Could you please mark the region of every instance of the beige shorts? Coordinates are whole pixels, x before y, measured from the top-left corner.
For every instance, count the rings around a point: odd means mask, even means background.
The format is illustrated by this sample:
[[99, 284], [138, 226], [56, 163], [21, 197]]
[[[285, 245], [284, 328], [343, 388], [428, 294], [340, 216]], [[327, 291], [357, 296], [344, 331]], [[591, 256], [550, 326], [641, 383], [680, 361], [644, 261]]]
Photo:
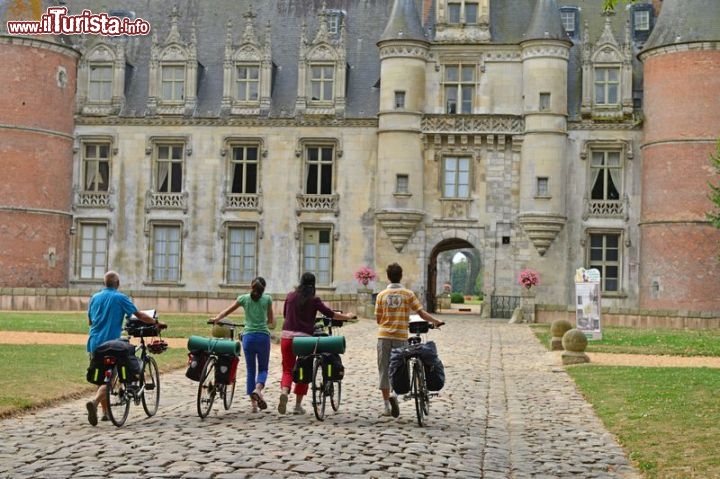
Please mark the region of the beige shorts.
[[390, 353], [393, 348], [405, 347], [409, 343], [405, 340], [382, 338], [378, 338], [377, 347], [377, 359], [379, 375], [379, 389], [390, 389], [389, 371]]

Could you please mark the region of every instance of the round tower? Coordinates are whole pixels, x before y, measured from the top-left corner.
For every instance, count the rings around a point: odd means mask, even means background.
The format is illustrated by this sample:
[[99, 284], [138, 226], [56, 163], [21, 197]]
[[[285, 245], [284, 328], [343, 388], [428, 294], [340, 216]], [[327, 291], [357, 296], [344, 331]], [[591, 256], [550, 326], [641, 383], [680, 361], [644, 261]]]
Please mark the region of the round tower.
[[[378, 43], [380, 54], [380, 101], [378, 117], [378, 135], [376, 219], [379, 225], [377, 232], [377, 241], [390, 241], [397, 251], [401, 251], [423, 218], [423, 189], [424, 185], [423, 150], [421, 138], [421, 121], [425, 102], [426, 68], [428, 46], [414, 0], [396, 0], [386, 28]], [[394, 259], [378, 257], [379, 265]], [[379, 251], [387, 251], [387, 247], [375, 249]]]
[[644, 66], [644, 129], [642, 175], [639, 308], [702, 311], [720, 311], [720, 296], [717, 291], [720, 280], [720, 232], [708, 222], [705, 214], [714, 207], [709, 199], [708, 181], [717, 184], [718, 178], [711, 169], [709, 159], [715, 148], [720, 129], [720, 108], [715, 100], [720, 97], [720, 2], [716, 0], [665, 0], [654, 29], [639, 57]]
[[0, 186], [0, 287], [63, 287], [67, 285], [69, 268], [68, 261], [70, 231], [72, 225], [71, 202], [72, 197], [74, 109], [78, 52], [68, 47], [42, 39], [1, 35], [0, 40], [0, 81], [4, 93], [0, 95], [0, 111], [3, 117], [0, 128], [0, 149], [2, 156], [4, 177]]
[[538, 0], [530, 24], [522, 42], [523, 106], [525, 129], [521, 155], [519, 222], [540, 256], [544, 255], [566, 222], [564, 189], [565, 185], [567, 130], [567, 78], [569, 51], [572, 44], [567, 38], [561, 23], [556, 0]]

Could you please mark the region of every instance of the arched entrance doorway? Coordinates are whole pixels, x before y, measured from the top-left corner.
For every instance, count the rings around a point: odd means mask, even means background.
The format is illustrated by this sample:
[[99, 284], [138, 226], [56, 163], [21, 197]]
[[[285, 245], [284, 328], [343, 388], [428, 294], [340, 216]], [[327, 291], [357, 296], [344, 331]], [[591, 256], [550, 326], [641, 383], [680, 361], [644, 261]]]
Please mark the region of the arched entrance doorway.
[[[458, 238], [448, 238], [440, 242], [433, 248], [428, 257], [427, 269], [427, 283], [426, 294], [427, 308], [429, 312], [433, 313], [437, 312], [438, 308], [437, 294], [438, 290], [438, 273], [439, 269], [438, 260], [442, 253], [453, 251], [460, 253], [467, 258], [468, 266], [466, 272], [466, 285], [474, 285], [481, 268], [481, 259], [479, 251], [471, 243], [466, 240]], [[463, 294], [467, 294], [468, 288], [464, 288]]]

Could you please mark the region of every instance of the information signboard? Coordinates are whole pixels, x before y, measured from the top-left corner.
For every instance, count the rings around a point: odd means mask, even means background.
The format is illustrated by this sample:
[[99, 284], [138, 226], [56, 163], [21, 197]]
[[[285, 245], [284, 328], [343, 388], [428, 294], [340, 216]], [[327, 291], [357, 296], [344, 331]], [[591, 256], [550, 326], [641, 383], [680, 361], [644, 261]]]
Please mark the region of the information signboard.
[[576, 312], [576, 328], [584, 333], [589, 340], [598, 340], [602, 339], [601, 319], [601, 303], [600, 272], [596, 269], [585, 270], [584, 268], [579, 268], [576, 272], [575, 278], [576, 294], [575, 308]]

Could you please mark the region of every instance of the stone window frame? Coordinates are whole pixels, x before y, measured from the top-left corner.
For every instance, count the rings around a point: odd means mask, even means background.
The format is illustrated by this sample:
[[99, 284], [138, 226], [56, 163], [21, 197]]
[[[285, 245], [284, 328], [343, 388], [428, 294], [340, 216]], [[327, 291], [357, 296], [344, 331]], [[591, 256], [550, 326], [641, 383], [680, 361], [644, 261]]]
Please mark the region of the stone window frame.
[[[299, 223], [295, 238], [299, 241], [299, 270], [311, 272], [316, 276], [317, 287], [327, 290], [334, 289], [334, 269], [335, 250], [339, 235], [337, 227], [334, 223], [309, 221]], [[305, 257], [306, 233], [312, 231], [320, 232], [323, 231], [328, 231], [329, 247], [329, 272], [328, 270], [329, 280], [325, 283], [318, 272], [311, 268], [306, 267]]]
[[[143, 284], [147, 286], [185, 286], [182, 281], [183, 269], [183, 264], [184, 239], [187, 235], [187, 231], [185, 222], [181, 220], [163, 219], [149, 219], [146, 223], [144, 231], [147, 241], [147, 280]], [[176, 279], [155, 279], [155, 254], [156, 248], [155, 233], [158, 228], [172, 228], [177, 229], [178, 233], [179, 248], [178, 257], [178, 271]]]
[[[597, 43], [593, 45], [590, 41], [588, 28], [586, 23], [583, 34], [582, 49], [582, 96], [581, 113], [584, 118], [591, 118], [599, 120], [623, 120], [631, 117], [633, 113], [632, 68], [632, 49], [626, 44], [622, 45], [618, 43], [613, 33], [609, 17], [607, 17], [603, 31]], [[617, 98], [615, 103], [598, 103], [596, 97], [596, 80], [597, 72], [601, 69], [616, 69], [618, 74], [617, 83]], [[626, 25], [626, 38], [629, 38], [629, 26]]]
[[[145, 152], [149, 159], [150, 166], [149, 171], [149, 187], [146, 193], [146, 212], [157, 209], [166, 210], [172, 210], [179, 209], [186, 213], [188, 209], [188, 197], [187, 182], [188, 170], [187, 166], [188, 158], [192, 155], [191, 138], [189, 135], [179, 135], [175, 136], [152, 136], [147, 139]], [[159, 191], [158, 178], [158, 149], [163, 146], [182, 146], [182, 158], [180, 191]]]
[[[190, 40], [186, 42], [181, 37], [178, 26], [178, 13], [177, 6], [174, 6], [170, 15], [171, 23], [170, 30], [164, 42], [160, 43], [157, 36], [157, 29], [153, 27], [151, 54], [149, 65], [148, 95], [147, 110], [150, 115], [171, 115], [192, 116], [197, 103], [197, 86], [198, 70], [196, 33], [194, 23], [190, 29]], [[184, 93], [182, 99], [166, 100], [163, 95], [163, 67], [177, 67], [184, 66]]]
[[[125, 73], [127, 68], [124, 44], [118, 40], [107, 39], [101, 36], [87, 51], [81, 58], [78, 67], [78, 89], [77, 96], [78, 112], [83, 115], [102, 116], [117, 115], [124, 105]], [[110, 94], [109, 98], [92, 99], [90, 94], [91, 88], [91, 71], [94, 66], [110, 67]]]
[[[254, 23], [256, 16], [251, 11], [243, 15], [245, 24], [239, 44], [235, 44], [233, 38], [233, 24], [230, 19], [226, 24], [225, 47], [223, 73], [223, 96], [221, 108], [224, 114], [235, 115], [266, 115], [270, 108], [273, 69], [271, 41], [271, 26], [269, 21], [265, 29], [265, 40], [260, 39], [256, 34]], [[251, 100], [242, 98], [239, 94], [239, 81], [238, 68], [257, 68], [257, 99]]]
[[[584, 248], [583, 255], [584, 262], [586, 269], [596, 268], [600, 270], [601, 274], [601, 283], [600, 287], [603, 296], [608, 297], [619, 298], [626, 297], [624, 282], [627, 275], [624, 269], [627, 263], [626, 259], [627, 253], [626, 249], [629, 245], [627, 233], [624, 229], [614, 228], [589, 227], [584, 230], [581, 245]], [[616, 235], [618, 238], [618, 258], [616, 264], [607, 261], [603, 258], [602, 260], [591, 260], [591, 235], [603, 235], [601, 236]], [[615, 266], [617, 269], [617, 290], [606, 290], [605, 276], [604, 273], [608, 264]], [[603, 245], [603, 257], [606, 249]], [[598, 268], [599, 263], [602, 267]]]
[[[74, 273], [74, 282], [88, 282], [97, 283], [98, 280], [102, 280], [109, 267], [109, 260], [110, 238], [113, 232], [110, 222], [107, 218], [99, 218], [79, 217], [74, 220], [73, 231], [75, 238], [73, 273]], [[96, 255], [95, 242], [93, 242], [92, 250], [90, 253], [93, 259], [90, 267], [97, 269], [98, 274], [96, 277], [94, 274], [89, 277], [84, 277], [82, 272], [83, 268], [84, 246], [85, 239], [83, 235], [85, 228], [90, 226], [99, 227], [105, 227], [105, 260], [103, 265], [99, 266], [95, 264]]]
[[[252, 279], [257, 276], [259, 261], [259, 243], [263, 236], [261, 225], [257, 222], [229, 220], [224, 222], [219, 235], [222, 241], [223, 255], [223, 278], [222, 283], [218, 286], [225, 287], [235, 287], [249, 284]], [[254, 234], [254, 264], [252, 270], [247, 278], [243, 276], [236, 281], [230, 281], [230, 232], [235, 229], [253, 230]]]
[[[313, 115], [331, 115], [341, 117], [345, 112], [346, 100], [347, 74], [349, 69], [346, 58], [346, 28], [341, 22], [339, 34], [333, 34], [329, 33], [328, 17], [332, 15], [332, 10], [324, 9], [319, 12], [319, 27], [312, 42], [307, 39], [306, 25], [302, 27], [298, 65], [298, 79], [296, 103], [296, 110], [298, 114]], [[314, 100], [312, 95], [313, 83], [313, 69], [319, 67], [331, 67], [333, 74], [333, 81], [331, 97]]]
[[299, 139], [296, 146], [295, 156], [302, 161], [301, 173], [299, 180], [299, 191], [304, 195], [308, 194], [306, 188], [307, 184], [308, 166], [308, 148], [312, 148], [333, 147], [333, 153], [331, 187], [331, 193], [322, 195], [334, 195], [338, 194], [337, 186], [339, 161], [343, 155], [342, 141], [338, 138], [326, 137], [305, 137]]
[[[82, 208], [98, 208], [114, 210], [114, 206], [111, 200], [115, 193], [115, 189], [113, 181], [113, 169], [118, 153], [118, 138], [114, 135], [106, 134], [108, 135], [99, 134], [97, 135], [80, 135], [75, 138], [73, 149], [76, 163], [73, 189], [74, 193], [73, 204], [73, 209]], [[88, 190], [86, 186], [87, 184], [86, 171], [86, 158], [85, 153], [87, 145], [108, 146], [108, 175], [107, 180], [108, 186], [107, 190]]]
[[[440, 87], [442, 92], [440, 96], [442, 103], [441, 109], [444, 115], [466, 115], [473, 114], [475, 110], [477, 99], [477, 86], [480, 78], [481, 69], [478, 64], [477, 60], [472, 60], [464, 58], [444, 58], [441, 66]], [[466, 90], [468, 87], [472, 94], [470, 102], [470, 112], [463, 111], [462, 91]], [[450, 101], [447, 97], [447, 87], [451, 86], [457, 87], [455, 102], [455, 112], [451, 112]], [[447, 71], [448, 67], [454, 67], [458, 69], [459, 76], [457, 80], [450, 81], [446, 79]], [[462, 74], [465, 67], [471, 67], [473, 76], [472, 81], [463, 81]], [[468, 86], [464, 89], [463, 85]]]
[[[490, 0], [443, 0], [436, 3], [436, 23], [435, 40], [439, 42], [451, 42], [462, 41], [472, 43], [479, 43], [486, 42], [491, 40], [490, 24]], [[477, 6], [476, 11], [476, 17], [474, 22], [468, 22], [466, 15], [466, 4], [474, 4]], [[450, 15], [450, 4], [455, 5], [460, 4], [460, 17], [457, 23], [451, 22]]]
[[[268, 154], [263, 137], [256, 137], [229, 136], [224, 138], [223, 145], [220, 154], [224, 162], [225, 177], [222, 190], [223, 198], [223, 204], [222, 211], [233, 210], [252, 210], [262, 213], [262, 199], [263, 193], [262, 188], [263, 168], [263, 164]], [[257, 161], [255, 193], [234, 193], [232, 190], [232, 184], [234, 180], [234, 149], [245, 147], [253, 147], [257, 148]]]
[[[627, 222], [629, 218], [629, 196], [627, 190], [629, 183], [627, 177], [630, 171], [628, 161], [633, 160], [634, 156], [633, 150], [634, 146], [632, 140], [618, 139], [598, 139], [594, 140], [587, 140], [582, 143], [580, 151], [580, 159], [587, 162], [585, 170], [585, 192], [583, 200], [584, 204], [583, 220], [587, 220], [590, 216], [596, 216], [600, 213], [594, 213], [592, 205], [593, 202], [605, 203], [613, 201], [617, 203], [617, 213], [613, 212], [609, 217], [618, 217], [622, 218]], [[592, 200], [591, 195], [593, 186], [591, 173], [592, 167], [592, 163], [591, 159], [593, 151], [619, 151], [622, 182], [619, 189], [619, 198], [616, 200]]]

